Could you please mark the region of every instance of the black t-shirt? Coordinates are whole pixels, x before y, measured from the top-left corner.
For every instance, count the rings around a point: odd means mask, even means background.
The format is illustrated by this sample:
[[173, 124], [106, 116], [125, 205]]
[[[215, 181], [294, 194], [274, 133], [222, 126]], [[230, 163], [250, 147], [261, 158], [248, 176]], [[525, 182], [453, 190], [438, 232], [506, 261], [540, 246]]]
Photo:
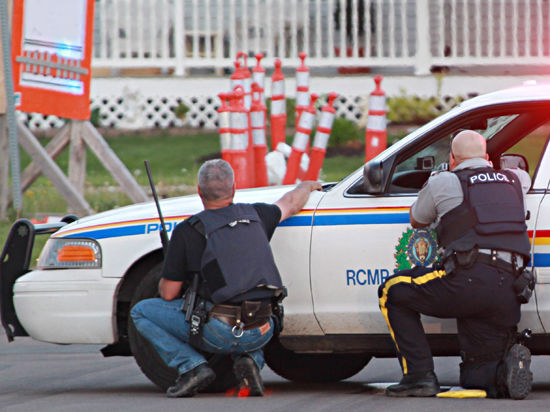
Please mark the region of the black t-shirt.
[[[205, 248], [206, 241], [203, 235], [189, 223], [189, 219], [178, 224], [175, 228], [169, 243], [167, 252], [162, 269], [162, 277], [169, 280], [184, 282], [184, 289], [188, 287], [191, 283], [193, 278], [193, 274], [200, 271], [201, 258]], [[268, 238], [271, 238], [281, 218], [281, 211], [279, 207], [273, 204], [259, 203], [251, 204], [256, 210], [262, 222]], [[199, 294], [208, 300], [210, 297], [208, 291], [204, 288], [199, 288]], [[247, 300], [249, 297], [243, 295], [242, 300]]]

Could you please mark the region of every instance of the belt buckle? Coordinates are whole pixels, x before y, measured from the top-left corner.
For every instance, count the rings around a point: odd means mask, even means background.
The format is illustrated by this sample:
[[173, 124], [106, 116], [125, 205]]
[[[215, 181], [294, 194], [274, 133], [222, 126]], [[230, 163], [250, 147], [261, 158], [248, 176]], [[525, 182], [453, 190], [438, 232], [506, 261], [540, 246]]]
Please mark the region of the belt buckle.
[[237, 338], [238, 338], [242, 337], [244, 333], [244, 329], [245, 325], [243, 322], [239, 322], [238, 324], [234, 325], [231, 331], [233, 335]]

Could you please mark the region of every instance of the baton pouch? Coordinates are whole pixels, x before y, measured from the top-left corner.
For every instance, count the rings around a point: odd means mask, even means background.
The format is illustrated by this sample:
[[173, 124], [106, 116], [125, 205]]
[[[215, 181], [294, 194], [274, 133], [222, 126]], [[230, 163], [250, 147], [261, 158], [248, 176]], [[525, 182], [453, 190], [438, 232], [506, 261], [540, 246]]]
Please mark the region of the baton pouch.
[[255, 320], [257, 312], [261, 309], [261, 301], [244, 301], [241, 306], [241, 318], [245, 325], [251, 323]]

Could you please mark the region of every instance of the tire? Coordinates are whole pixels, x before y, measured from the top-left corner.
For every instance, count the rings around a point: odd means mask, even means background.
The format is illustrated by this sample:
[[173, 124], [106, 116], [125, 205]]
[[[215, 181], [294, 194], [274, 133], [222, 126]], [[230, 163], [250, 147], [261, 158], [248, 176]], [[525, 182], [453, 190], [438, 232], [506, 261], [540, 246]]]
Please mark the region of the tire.
[[364, 368], [373, 356], [366, 354], [299, 354], [283, 347], [278, 338], [273, 338], [264, 349], [265, 361], [272, 370], [279, 375], [289, 380], [297, 382], [313, 382], [320, 383], [335, 382], [346, 379], [354, 375]]
[[[173, 384], [177, 377], [177, 371], [165, 364], [148, 340], [141, 336], [135, 327], [130, 315], [128, 317], [128, 333], [131, 351], [138, 365], [147, 378], [164, 391]], [[217, 392], [224, 391], [237, 385], [237, 381], [232, 369], [232, 359], [228, 356], [224, 356], [208, 354], [203, 354], [209, 360], [209, 366], [216, 372], [216, 380], [202, 392]], [[158, 283], [161, 277], [162, 262], [159, 262], [150, 269], [137, 287], [135, 291], [131, 302], [130, 309], [138, 302], [146, 298], [158, 297]]]

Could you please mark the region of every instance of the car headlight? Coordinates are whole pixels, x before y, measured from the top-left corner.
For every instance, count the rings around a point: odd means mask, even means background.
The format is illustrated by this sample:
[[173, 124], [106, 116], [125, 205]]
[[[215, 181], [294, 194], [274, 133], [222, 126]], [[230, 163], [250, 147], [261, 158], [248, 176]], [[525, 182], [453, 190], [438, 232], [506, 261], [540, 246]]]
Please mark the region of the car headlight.
[[37, 267], [40, 269], [79, 268], [101, 268], [102, 262], [101, 253], [101, 249], [98, 243], [92, 239], [54, 238], [50, 238], [47, 242], [39, 257]]

